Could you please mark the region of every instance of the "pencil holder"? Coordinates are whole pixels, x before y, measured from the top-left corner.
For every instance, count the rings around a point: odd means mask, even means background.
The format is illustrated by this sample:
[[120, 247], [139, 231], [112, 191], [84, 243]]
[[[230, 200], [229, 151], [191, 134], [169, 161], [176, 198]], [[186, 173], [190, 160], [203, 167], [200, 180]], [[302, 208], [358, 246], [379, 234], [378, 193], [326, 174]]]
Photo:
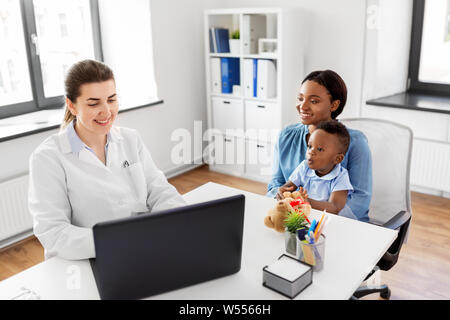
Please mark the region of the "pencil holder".
[[297, 238], [297, 251], [296, 258], [301, 261], [313, 266], [313, 271], [318, 271], [322, 270], [324, 264], [325, 246], [326, 239], [325, 235], [321, 234], [319, 238], [315, 243], [311, 244], [306, 242], [307, 241], [302, 241]]
[[284, 234], [285, 242], [285, 246], [286, 252], [294, 256], [298, 255], [297, 254], [297, 245], [296, 241], [297, 237], [295, 233], [292, 233], [288, 231], [285, 231]]

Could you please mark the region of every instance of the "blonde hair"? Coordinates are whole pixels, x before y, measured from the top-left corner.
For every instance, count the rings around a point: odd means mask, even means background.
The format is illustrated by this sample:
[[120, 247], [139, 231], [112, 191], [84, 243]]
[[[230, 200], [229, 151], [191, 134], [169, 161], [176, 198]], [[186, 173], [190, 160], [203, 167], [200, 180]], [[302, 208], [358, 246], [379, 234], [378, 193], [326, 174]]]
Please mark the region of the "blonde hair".
[[[98, 61], [87, 59], [88, 60], [83, 60], [76, 63], [69, 69], [65, 81], [65, 95], [70, 101], [75, 102], [80, 95], [80, 89], [83, 84], [90, 83], [101, 82], [109, 80], [114, 80], [114, 75], [112, 70], [105, 64]], [[66, 106], [63, 121], [60, 128], [63, 129], [72, 121], [77, 117], [72, 114], [67, 105]]]

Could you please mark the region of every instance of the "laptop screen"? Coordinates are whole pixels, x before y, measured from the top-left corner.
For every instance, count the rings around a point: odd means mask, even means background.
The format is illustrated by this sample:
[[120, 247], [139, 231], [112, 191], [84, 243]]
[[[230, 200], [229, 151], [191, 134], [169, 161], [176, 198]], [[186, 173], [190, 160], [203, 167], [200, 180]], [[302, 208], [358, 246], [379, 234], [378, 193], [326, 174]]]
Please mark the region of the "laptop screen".
[[243, 195], [235, 196], [137, 216], [97, 224], [93, 228], [96, 253], [96, 259], [90, 259], [99, 292], [102, 299], [137, 299], [180, 288], [232, 274], [240, 270], [241, 262], [245, 199]]

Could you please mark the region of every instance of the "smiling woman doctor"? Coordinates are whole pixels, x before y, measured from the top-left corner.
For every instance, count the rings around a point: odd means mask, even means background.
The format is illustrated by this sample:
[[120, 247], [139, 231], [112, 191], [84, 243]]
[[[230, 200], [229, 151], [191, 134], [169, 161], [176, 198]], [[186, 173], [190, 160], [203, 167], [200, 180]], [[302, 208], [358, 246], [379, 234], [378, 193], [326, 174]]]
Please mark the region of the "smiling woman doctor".
[[45, 140], [33, 153], [30, 158], [29, 208], [34, 220], [33, 228], [34, 233], [45, 249], [45, 258], [56, 256], [71, 260], [95, 258], [95, 251], [92, 227], [98, 222], [131, 216], [132, 212], [153, 211], [184, 205], [184, 201], [175, 188], [168, 183], [162, 172], [158, 170], [137, 132], [131, 129], [112, 126], [118, 113], [118, 104], [114, 76], [112, 70], [104, 64], [93, 60], [85, 60], [74, 64], [68, 72], [65, 82], [66, 98], [66, 111], [61, 131]]

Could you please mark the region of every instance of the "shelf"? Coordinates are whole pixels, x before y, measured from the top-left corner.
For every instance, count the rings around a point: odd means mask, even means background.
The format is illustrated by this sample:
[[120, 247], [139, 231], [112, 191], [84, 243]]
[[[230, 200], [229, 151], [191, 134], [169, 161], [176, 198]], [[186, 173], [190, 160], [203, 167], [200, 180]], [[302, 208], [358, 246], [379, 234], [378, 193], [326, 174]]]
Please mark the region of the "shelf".
[[220, 57], [235, 58], [254, 59], [266, 59], [277, 60], [279, 55], [275, 54], [251, 54], [237, 55], [229, 53], [209, 53], [209, 57]]
[[387, 107], [409, 109], [411, 110], [422, 111], [450, 114], [450, 98], [447, 96], [434, 95], [408, 91], [384, 97], [373, 99], [366, 101], [366, 105], [371, 105]]
[[[245, 144], [245, 164], [224, 165], [218, 164], [210, 166], [214, 170], [267, 182], [271, 177], [271, 166], [267, 164], [273, 157], [273, 148], [277, 141], [277, 136], [282, 128], [290, 124], [298, 115], [295, 108], [283, 108], [284, 105], [290, 105], [298, 93], [298, 85], [304, 77], [302, 47], [301, 42], [296, 40], [305, 38], [305, 28], [298, 27], [302, 16], [300, 10], [283, 10], [279, 8], [249, 9], [218, 9], [205, 11], [204, 40], [206, 76], [207, 116], [208, 128], [222, 130], [219, 135], [234, 141], [234, 145], [230, 143], [216, 144], [213, 148], [221, 148], [221, 152], [225, 155], [229, 152], [235, 152]], [[211, 45], [208, 31], [212, 28], [234, 30], [239, 29], [241, 37], [238, 50], [224, 53], [210, 52]], [[239, 88], [234, 94], [222, 93], [223, 80], [229, 88], [238, 85], [235, 75], [239, 72]], [[223, 58], [233, 58], [227, 70]], [[226, 78], [230, 69], [232, 69], [232, 80]], [[283, 55], [283, 52], [298, 52], [298, 54]], [[226, 40], [223, 35], [219, 35], [221, 43]], [[268, 167], [267, 173], [262, 174], [261, 169]], [[254, 97], [256, 79], [257, 85], [256, 90], [258, 97]], [[255, 152], [255, 159], [250, 157], [250, 152]], [[236, 132], [226, 128], [240, 128]], [[273, 95], [277, 97], [265, 98], [258, 98]], [[255, 75], [255, 64], [253, 60], [257, 60]], [[239, 63], [239, 69], [235, 66]]]
[[210, 92], [211, 97], [228, 98], [236, 99], [240, 99], [243, 97], [239, 95], [227, 94], [211, 93]]
[[236, 58], [240, 58], [241, 56], [242, 55], [237, 55], [229, 53], [210, 53], [209, 56], [212, 57], [219, 57]]
[[279, 100], [275, 97], [276, 98], [268, 98], [264, 99], [252, 97], [243, 97], [244, 100], [255, 101], [266, 102], [273, 103], [277, 103], [278, 101]]
[[275, 98], [270, 98], [264, 99], [252, 97], [239, 96], [231, 94], [226, 94], [210, 93], [211, 98], [212, 97], [224, 98], [241, 99], [242, 99], [250, 101], [256, 101], [273, 103], [277, 103], [279, 99]]
[[277, 60], [278, 58], [277, 54], [247, 54], [243, 55], [243, 58], [260, 59], [266, 59]]

